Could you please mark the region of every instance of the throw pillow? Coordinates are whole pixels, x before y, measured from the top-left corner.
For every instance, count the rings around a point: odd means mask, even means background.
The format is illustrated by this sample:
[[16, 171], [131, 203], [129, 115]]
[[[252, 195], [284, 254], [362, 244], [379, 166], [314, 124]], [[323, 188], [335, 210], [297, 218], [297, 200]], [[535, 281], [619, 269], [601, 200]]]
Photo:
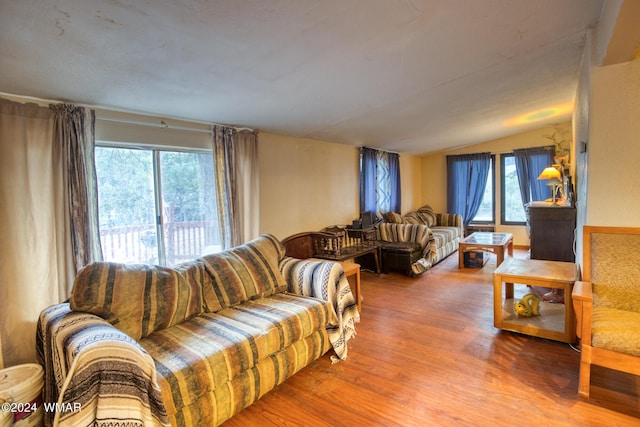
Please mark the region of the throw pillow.
[[174, 269], [160, 266], [106, 262], [96, 262], [85, 267], [79, 271], [75, 279], [70, 299], [70, 305], [73, 310], [91, 313], [103, 318], [137, 341], [157, 330], [164, 329], [188, 319], [202, 312], [203, 306], [201, 281], [207, 276], [201, 261], [185, 264]]
[[404, 217], [404, 221], [403, 222], [407, 224], [419, 224], [426, 225], [423, 218], [416, 212], [409, 212], [411, 213], [407, 213]]
[[395, 212], [390, 211], [382, 214], [385, 222], [390, 223], [402, 223], [403, 219], [401, 215]]
[[204, 298], [206, 310], [211, 312], [244, 302], [250, 299], [255, 299], [287, 290], [287, 284], [279, 269], [279, 262], [284, 256], [285, 250], [281, 242], [271, 235], [264, 235], [256, 239], [236, 247], [214, 254], [205, 256], [201, 258], [212, 281], [204, 289]]
[[428, 205], [425, 205], [420, 208], [419, 208], [417, 212], [419, 215], [423, 220], [424, 224], [430, 227], [434, 226], [436, 223], [436, 215], [433, 209]]

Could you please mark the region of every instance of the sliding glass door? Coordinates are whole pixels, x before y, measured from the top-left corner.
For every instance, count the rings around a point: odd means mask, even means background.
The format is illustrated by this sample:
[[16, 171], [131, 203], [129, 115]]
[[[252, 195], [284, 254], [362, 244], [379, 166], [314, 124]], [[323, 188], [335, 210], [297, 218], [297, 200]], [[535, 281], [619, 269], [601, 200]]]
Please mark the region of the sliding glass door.
[[100, 232], [104, 259], [108, 261], [145, 263], [171, 265], [220, 250], [220, 240], [218, 228], [214, 187], [212, 154], [208, 152], [178, 151], [125, 147], [97, 146], [95, 151], [98, 183]]

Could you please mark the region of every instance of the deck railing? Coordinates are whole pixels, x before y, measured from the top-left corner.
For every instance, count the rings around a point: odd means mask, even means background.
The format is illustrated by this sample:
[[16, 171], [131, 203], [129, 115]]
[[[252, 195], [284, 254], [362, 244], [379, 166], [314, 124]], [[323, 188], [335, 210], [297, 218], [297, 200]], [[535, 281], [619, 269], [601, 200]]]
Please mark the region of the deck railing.
[[[104, 260], [129, 263], [141, 263], [158, 264], [158, 251], [156, 239], [156, 226], [152, 224], [101, 229], [100, 234]], [[191, 222], [171, 222], [164, 224], [164, 236], [167, 264], [172, 265], [199, 257], [206, 253], [210, 253], [220, 250], [218, 234], [215, 222], [195, 221]]]

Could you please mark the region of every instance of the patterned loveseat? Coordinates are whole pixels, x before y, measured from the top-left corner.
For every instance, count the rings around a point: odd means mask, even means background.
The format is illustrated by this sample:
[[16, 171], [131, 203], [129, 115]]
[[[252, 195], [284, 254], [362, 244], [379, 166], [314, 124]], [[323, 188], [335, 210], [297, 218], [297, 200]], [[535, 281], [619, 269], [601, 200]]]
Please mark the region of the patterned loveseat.
[[360, 318], [341, 265], [330, 262], [297, 260], [285, 257], [284, 248], [273, 236], [265, 235], [244, 245], [171, 268], [157, 266], [93, 263], [78, 273], [69, 302], [53, 306], [43, 311], [38, 323], [37, 348], [39, 360], [45, 369], [44, 400], [71, 410], [45, 414], [46, 425], [144, 425], [211, 426], [220, 424], [323, 354], [333, 345], [337, 358], [344, 359], [347, 353], [346, 343], [354, 333], [354, 324]]
[[402, 224], [420, 224], [429, 228], [431, 235], [429, 238], [429, 248], [424, 257], [426, 261], [425, 267], [428, 269], [454, 252], [458, 250], [460, 240], [464, 237], [462, 216], [458, 214], [436, 213], [428, 204], [415, 211], [402, 216], [396, 213], [390, 212], [383, 215], [385, 223]]

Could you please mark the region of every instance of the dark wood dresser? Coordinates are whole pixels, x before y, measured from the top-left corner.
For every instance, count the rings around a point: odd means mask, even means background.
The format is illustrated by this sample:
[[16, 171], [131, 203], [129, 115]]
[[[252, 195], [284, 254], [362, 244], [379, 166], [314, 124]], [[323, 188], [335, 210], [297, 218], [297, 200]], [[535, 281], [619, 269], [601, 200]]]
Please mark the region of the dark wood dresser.
[[560, 261], [571, 262], [575, 262], [574, 246], [576, 223], [576, 211], [575, 207], [567, 206], [553, 206], [549, 203], [543, 202], [534, 202], [527, 205], [527, 216], [530, 238], [530, 258], [534, 259]]

